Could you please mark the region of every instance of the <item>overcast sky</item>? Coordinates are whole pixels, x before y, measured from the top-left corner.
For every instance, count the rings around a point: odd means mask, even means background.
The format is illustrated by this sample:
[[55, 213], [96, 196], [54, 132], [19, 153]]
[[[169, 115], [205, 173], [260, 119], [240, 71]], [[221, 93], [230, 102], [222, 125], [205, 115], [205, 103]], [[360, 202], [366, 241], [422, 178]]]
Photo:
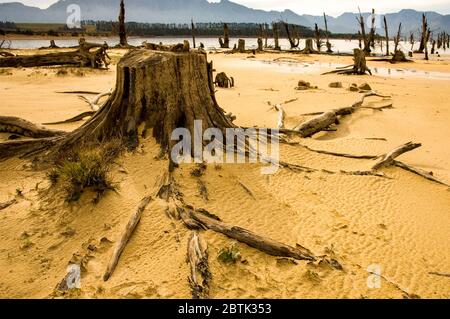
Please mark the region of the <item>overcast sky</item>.
[[[405, 8], [411, 9], [415, 9], [419, 11], [436, 11], [445, 14], [450, 14], [450, 1], [448, 0], [356, 0], [317, 0], [313, 1], [309, 0], [231, 0], [238, 3], [254, 8], [268, 10], [279, 10], [290, 9], [299, 14], [321, 14], [325, 10], [327, 14], [335, 16], [339, 15], [344, 12], [356, 12], [359, 5], [362, 11], [369, 11], [374, 6], [377, 12], [382, 13], [395, 12]], [[45, 8], [58, 0], [0, 0], [0, 3], [9, 2], [21, 2], [25, 4]], [[211, 2], [218, 2], [221, 0], [208, 0]]]

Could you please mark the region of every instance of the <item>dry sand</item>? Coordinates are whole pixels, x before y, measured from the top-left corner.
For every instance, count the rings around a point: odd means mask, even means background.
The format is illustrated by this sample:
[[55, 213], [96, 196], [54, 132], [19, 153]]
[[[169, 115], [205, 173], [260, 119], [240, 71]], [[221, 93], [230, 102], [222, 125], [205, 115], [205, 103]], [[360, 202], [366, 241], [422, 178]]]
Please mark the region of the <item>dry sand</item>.
[[[244, 227], [290, 245], [301, 244], [319, 255], [328, 254], [343, 264], [343, 271], [275, 258], [238, 243], [244, 263], [225, 265], [216, 260], [219, 250], [233, 242], [226, 237], [209, 231], [203, 234], [209, 246], [210, 265], [212, 273], [211, 298], [401, 298], [405, 296], [427, 298], [450, 298], [450, 278], [431, 273], [450, 274], [450, 189], [397, 168], [382, 170], [389, 178], [319, 173], [297, 173], [284, 169], [271, 176], [260, 175], [260, 165], [210, 165], [202, 178], [209, 192], [209, 202], [199, 195], [197, 181], [189, 174], [192, 166], [184, 165], [175, 173], [186, 201], [212, 212], [228, 223]], [[0, 298], [47, 298], [65, 275], [69, 261], [83, 261], [82, 289], [65, 297], [132, 298], [190, 298], [186, 252], [189, 233], [182, 224], [167, 218], [162, 203], [154, 202], [146, 210], [111, 279], [106, 284], [101, 280], [114, 244], [140, 199], [154, 186], [167, 162], [156, 159], [160, 148], [149, 138], [133, 153], [122, 156], [113, 167], [113, 178], [119, 187], [117, 193], [110, 192], [96, 205], [91, 204], [92, 194], [85, 194], [78, 203], [69, 205], [49, 187], [45, 171], [34, 171], [30, 162], [14, 159], [0, 163], [0, 203], [15, 197], [18, 202], [0, 212]], [[237, 116], [237, 125], [274, 127], [278, 115], [267, 105], [298, 99], [285, 105], [288, 128], [306, 119], [303, 113], [322, 111], [351, 104], [359, 96], [344, 89], [350, 84], [367, 82], [380, 93], [392, 95], [394, 108], [382, 112], [364, 109], [344, 119], [334, 132], [322, 133], [300, 142], [315, 149], [358, 154], [381, 154], [407, 141], [422, 142], [424, 147], [400, 157], [403, 162], [435, 173], [437, 177], [450, 182], [450, 92], [450, 80], [415, 77], [349, 76], [291, 73], [275, 67], [264, 67], [243, 55], [209, 54], [216, 69], [236, 78], [236, 88], [218, 89], [217, 98], [220, 106]], [[77, 90], [106, 91], [115, 85], [115, 70], [103, 71], [83, 70], [84, 76], [71, 72], [65, 76], [56, 76], [57, 68], [11, 69], [12, 75], [0, 75], [0, 114], [21, 117], [37, 123], [64, 120], [90, 108], [74, 95], [59, 94], [55, 91]], [[300, 147], [281, 145], [282, 160], [321, 169], [354, 171], [370, 168], [371, 160], [347, 159], [314, 153]], [[398, 68], [450, 73], [449, 61], [445, 57], [438, 61], [394, 65]], [[372, 289], [367, 286], [370, 265], [381, 265], [381, 288]], [[350, 64], [352, 59], [345, 57], [309, 56], [301, 60]], [[318, 86], [317, 90], [299, 91], [293, 90], [300, 78]], [[335, 89], [327, 87], [331, 81], [342, 81], [345, 88]], [[368, 62], [369, 67], [394, 68], [387, 63]], [[280, 55], [263, 54], [255, 59], [271, 61]], [[82, 123], [56, 126], [70, 131]], [[251, 197], [240, 184], [246, 185], [255, 195]], [[115, 62], [124, 51], [113, 51]], [[372, 106], [386, 103], [373, 98]], [[16, 189], [22, 190], [23, 196], [17, 196]], [[0, 134], [0, 139], [6, 139], [9, 134]]]

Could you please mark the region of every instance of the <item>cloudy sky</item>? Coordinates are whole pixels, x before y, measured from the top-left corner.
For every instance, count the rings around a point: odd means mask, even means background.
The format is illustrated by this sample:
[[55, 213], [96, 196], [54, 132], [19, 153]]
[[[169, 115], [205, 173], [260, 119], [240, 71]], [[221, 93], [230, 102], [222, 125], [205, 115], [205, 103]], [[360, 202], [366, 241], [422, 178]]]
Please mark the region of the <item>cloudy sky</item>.
[[[395, 12], [404, 8], [415, 9], [421, 11], [436, 11], [445, 14], [450, 14], [450, 1], [448, 0], [357, 0], [318, 0], [314, 1], [308, 0], [231, 0], [235, 2], [254, 8], [269, 10], [279, 10], [290, 9], [299, 14], [321, 14], [325, 10], [328, 14], [336, 16], [344, 12], [356, 12], [359, 5], [362, 11], [369, 11], [374, 5], [377, 12], [382, 13]], [[9, 2], [18, 1], [26, 4], [45, 8], [58, 0], [0, 0], [0, 2]], [[221, 0], [208, 0], [211, 2], [218, 2]]]

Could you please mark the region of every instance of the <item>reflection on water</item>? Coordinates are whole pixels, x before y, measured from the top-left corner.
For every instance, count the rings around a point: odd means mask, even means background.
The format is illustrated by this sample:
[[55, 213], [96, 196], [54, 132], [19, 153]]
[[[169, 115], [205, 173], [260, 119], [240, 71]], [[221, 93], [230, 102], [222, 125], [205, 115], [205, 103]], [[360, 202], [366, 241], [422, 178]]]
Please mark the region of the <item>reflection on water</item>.
[[[264, 60], [244, 59], [239, 61], [240, 65], [238, 65], [243, 67], [272, 69], [274, 71], [281, 72], [305, 74], [315, 74], [333, 70], [337, 68], [341, 68], [348, 65], [335, 63], [314, 61], [289, 61], [289, 59], [284, 61], [270, 61]], [[369, 65], [374, 75], [396, 77], [411, 77], [433, 79], [443, 79], [447, 80], [450, 79], [450, 73], [444, 72], [425, 71], [410, 69], [386, 68], [375, 67]]]

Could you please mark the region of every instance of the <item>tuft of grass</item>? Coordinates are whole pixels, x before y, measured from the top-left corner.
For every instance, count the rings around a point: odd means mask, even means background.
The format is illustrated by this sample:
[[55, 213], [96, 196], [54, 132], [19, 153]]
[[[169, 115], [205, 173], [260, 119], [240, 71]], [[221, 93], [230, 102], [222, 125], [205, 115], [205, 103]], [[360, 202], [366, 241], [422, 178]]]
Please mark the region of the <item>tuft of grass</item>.
[[16, 195], [19, 197], [23, 197], [23, 190], [21, 188], [17, 187], [16, 190]]
[[60, 171], [57, 169], [52, 169], [51, 171], [47, 173], [47, 177], [51, 183], [53, 185], [57, 184], [58, 181], [60, 176]]
[[227, 247], [223, 248], [219, 251], [218, 257], [217, 257], [220, 262], [227, 264], [235, 263], [241, 260], [241, 254], [239, 249], [236, 243], [233, 243]]
[[117, 151], [112, 150], [108, 147], [104, 147], [99, 149], [76, 154], [68, 159], [61, 162], [61, 164], [47, 174], [47, 177], [53, 185], [61, 184], [66, 193], [66, 201], [71, 202], [78, 201], [85, 190], [89, 189], [95, 191], [98, 195], [95, 201], [98, 201], [101, 195], [106, 191], [115, 189], [109, 175], [111, 167], [112, 157], [115, 156]]

